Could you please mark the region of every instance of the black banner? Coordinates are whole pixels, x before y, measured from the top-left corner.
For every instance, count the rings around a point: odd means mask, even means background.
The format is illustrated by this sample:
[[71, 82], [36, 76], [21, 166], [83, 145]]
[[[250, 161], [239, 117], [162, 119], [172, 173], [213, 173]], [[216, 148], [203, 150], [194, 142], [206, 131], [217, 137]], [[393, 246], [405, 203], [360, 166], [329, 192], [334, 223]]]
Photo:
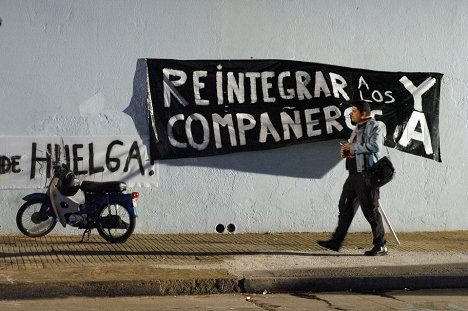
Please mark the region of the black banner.
[[369, 102], [375, 119], [382, 122], [386, 132], [385, 145], [409, 153], [440, 161], [439, 124], [439, 99], [442, 73], [383, 72], [314, 63], [282, 60], [187, 60], [147, 59], [150, 96], [148, 102], [150, 115], [151, 155], [152, 160], [220, 155], [228, 153], [276, 148], [289, 145], [335, 139], [348, 139], [353, 126], [349, 118], [350, 102], [354, 100], [365, 100]]

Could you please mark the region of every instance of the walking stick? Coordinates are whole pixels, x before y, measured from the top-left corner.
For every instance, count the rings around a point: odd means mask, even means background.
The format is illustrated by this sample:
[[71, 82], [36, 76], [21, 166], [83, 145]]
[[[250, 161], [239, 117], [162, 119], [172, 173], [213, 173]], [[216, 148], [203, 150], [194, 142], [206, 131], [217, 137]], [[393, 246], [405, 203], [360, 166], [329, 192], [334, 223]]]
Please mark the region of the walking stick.
[[379, 208], [382, 213], [383, 216], [387, 224], [395, 239], [398, 245], [400, 245], [401, 244], [387, 216], [379, 199], [378, 201], [379, 205]]

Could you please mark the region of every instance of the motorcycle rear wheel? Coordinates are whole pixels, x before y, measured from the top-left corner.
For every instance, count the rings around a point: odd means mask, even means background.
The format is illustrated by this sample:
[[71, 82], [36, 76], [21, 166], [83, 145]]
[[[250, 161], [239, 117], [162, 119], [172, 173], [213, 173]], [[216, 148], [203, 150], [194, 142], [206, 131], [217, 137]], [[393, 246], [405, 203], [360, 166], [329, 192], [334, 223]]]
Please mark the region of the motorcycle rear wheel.
[[54, 228], [56, 224], [56, 217], [50, 216], [45, 220], [40, 220], [40, 212], [41, 208], [44, 203], [42, 200], [34, 200], [32, 201], [28, 201], [22, 205], [18, 211], [16, 218], [17, 228], [25, 235], [31, 237], [42, 237], [46, 235], [51, 232]]
[[130, 236], [133, 232], [136, 224], [136, 219], [130, 215], [129, 211], [123, 206], [117, 203], [111, 203], [108, 205], [103, 207], [100, 212], [97, 223], [97, 228], [98, 232], [102, 238], [109, 242], [114, 243], [122, 243], [126, 241]]

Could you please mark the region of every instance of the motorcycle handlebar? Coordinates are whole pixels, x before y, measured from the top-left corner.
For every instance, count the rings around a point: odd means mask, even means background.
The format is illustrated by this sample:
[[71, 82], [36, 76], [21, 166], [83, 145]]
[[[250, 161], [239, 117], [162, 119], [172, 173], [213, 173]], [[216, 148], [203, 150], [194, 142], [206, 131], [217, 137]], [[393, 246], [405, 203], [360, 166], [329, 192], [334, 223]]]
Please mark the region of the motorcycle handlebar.
[[65, 171], [69, 171], [69, 169], [67, 165], [63, 163], [60, 163], [60, 161], [55, 161], [53, 164], [53, 168], [54, 176], [59, 176]]

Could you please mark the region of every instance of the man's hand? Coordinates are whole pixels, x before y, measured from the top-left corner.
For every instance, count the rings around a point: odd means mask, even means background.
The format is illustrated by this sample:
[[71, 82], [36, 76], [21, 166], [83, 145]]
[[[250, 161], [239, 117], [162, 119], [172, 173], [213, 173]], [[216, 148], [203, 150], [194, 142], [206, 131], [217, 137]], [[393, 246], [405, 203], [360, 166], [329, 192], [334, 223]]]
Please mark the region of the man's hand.
[[343, 156], [343, 158], [347, 156], [348, 153], [349, 155], [350, 149], [350, 143], [345, 143], [347, 144], [342, 145], [340, 149], [340, 154], [342, 158]]

